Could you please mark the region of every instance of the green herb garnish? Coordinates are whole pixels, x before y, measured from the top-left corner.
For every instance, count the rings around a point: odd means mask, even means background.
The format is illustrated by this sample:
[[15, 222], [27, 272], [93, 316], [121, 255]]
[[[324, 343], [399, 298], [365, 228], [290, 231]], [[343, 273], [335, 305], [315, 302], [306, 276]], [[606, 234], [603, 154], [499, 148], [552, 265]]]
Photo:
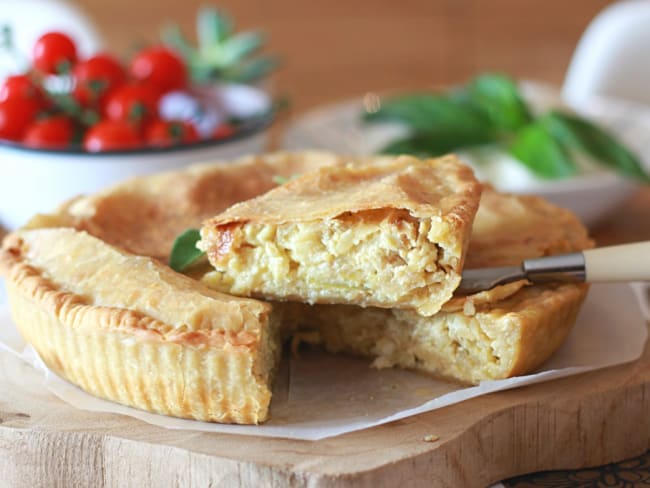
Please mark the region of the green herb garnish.
[[494, 145], [513, 155], [539, 177], [548, 179], [568, 177], [579, 170], [571, 155], [586, 154], [601, 164], [614, 169], [627, 176], [650, 184], [650, 177], [644, 170], [638, 158], [609, 133], [577, 115], [554, 110], [535, 117], [521, 95], [514, 80], [504, 75], [484, 74], [470, 81], [467, 85], [447, 93], [421, 93], [399, 96], [385, 100], [376, 111], [365, 113], [363, 119], [368, 122], [396, 121], [405, 124], [410, 131], [406, 137], [392, 141], [380, 151], [387, 154], [411, 154], [419, 156], [438, 156], [459, 149], [469, 149], [487, 145]]
[[289, 177], [285, 177], [280, 175], [275, 175], [272, 177], [272, 181], [278, 185], [282, 185], [294, 180], [300, 176], [300, 174], [294, 174]]
[[273, 182], [279, 185], [282, 185], [288, 182], [289, 182], [289, 178], [279, 175], [274, 175], [272, 179]]
[[262, 79], [279, 66], [279, 59], [275, 56], [261, 56], [256, 54], [265, 44], [265, 38], [259, 32], [235, 32], [232, 18], [222, 11], [211, 8], [201, 8], [197, 16], [196, 25], [196, 35], [198, 43], [196, 47], [189, 42], [177, 25], [173, 24], [164, 28], [161, 35], [163, 42], [178, 52], [185, 60], [188, 66], [193, 80], [199, 83], [214, 81], [226, 81], [244, 83], [250, 83]]
[[169, 265], [174, 271], [182, 272], [206, 254], [195, 246], [201, 237], [198, 229], [188, 229], [178, 236], [175, 240], [172, 249], [169, 261]]

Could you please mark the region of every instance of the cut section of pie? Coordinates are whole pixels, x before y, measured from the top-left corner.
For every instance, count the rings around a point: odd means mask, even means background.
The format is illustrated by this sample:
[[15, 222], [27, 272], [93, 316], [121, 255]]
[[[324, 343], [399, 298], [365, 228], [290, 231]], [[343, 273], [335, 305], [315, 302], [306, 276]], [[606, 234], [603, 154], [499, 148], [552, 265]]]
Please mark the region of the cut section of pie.
[[203, 224], [201, 245], [216, 271], [212, 283], [226, 292], [238, 295], [313, 303], [340, 303], [387, 308], [413, 309], [422, 315], [432, 316], [448, 300], [459, 283], [471, 226], [478, 206], [481, 188], [470, 169], [452, 156], [425, 160], [403, 156], [364, 165], [352, 164], [342, 167], [326, 167], [302, 176], [257, 198], [237, 204]]
[[[274, 307], [283, 309], [283, 327], [315, 332], [325, 348], [332, 352], [341, 352], [373, 358], [375, 366], [379, 368], [396, 366], [422, 371], [457, 381], [474, 384], [484, 380], [505, 378], [528, 373], [541, 365], [563, 342], [571, 329], [588, 288], [586, 284], [569, 284], [528, 286], [524, 280], [469, 296], [455, 297], [443, 306], [442, 311], [430, 317], [424, 317], [413, 311], [334, 305], [308, 305], [296, 303], [277, 303]], [[476, 218], [467, 256], [467, 267], [518, 265], [523, 259], [581, 250], [592, 246], [584, 227], [572, 213], [554, 206], [539, 197], [504, 195], [487, 188], [484, 192]]]
[[0, 263], [6, 276], [12, 315], [25, 339], [32, 344], [49, 368], [93, 395], [156, 413], [216, 422], [239, 423], [257, 423], [266, 420], [271, 397], [270, 382], [279, 354], [277, 322], [271, 319], [271, 306], [262, 302], [223, 295], [148, 258], [124, 252], [84, 232], [63, 228], [19, 231], [5, 241]]

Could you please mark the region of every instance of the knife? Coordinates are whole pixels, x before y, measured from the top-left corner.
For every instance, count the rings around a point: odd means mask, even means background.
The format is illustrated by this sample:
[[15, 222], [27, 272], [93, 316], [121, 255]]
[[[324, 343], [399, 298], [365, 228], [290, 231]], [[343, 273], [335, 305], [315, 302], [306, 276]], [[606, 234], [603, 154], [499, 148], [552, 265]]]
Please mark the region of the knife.
[[462, 272], [462, 280], [456, 292], [462, 295], [474, 293], [515, 281], [525, 279], [533, 283], [566, 282], [613, 282], [650, 281], [650, 241], [634, 243], [586, 250], [579, 252], [524, 260], [520, 266], [498, 267], [466, 270]]

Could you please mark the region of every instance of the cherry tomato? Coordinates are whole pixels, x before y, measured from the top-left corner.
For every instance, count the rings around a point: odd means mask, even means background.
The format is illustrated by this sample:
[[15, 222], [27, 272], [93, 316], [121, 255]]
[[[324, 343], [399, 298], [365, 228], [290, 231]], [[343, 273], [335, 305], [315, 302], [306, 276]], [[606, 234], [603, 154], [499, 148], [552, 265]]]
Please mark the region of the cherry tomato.
[[37, 86], [31, 78], [26, 75], [14, 75], [6, 78], [0, 86], [0, 103], [12, 99], [27, 99], [34, 100], [38, 102], [44, 101], [44, 94], [41, 89]]
[[97, 54], [75, 65], [72, 72], [75, 85], [73, 92], [73, 96], [83, 105], [97, 105], [101, 106], [111, 91], [124, 84], [126, 80], [126, 74], [124, 69], [120, 63], [113, 57], [107, 54]]
[[40, 104], [34, 100], [17, 98], [13, 98], [0, 103], [0, 139], [6, 139], [18, 141], [21, 140], [26, 129], [36, 117], [41, 108]]
[[222, 139], [227, 138], [231, 136], [236, 132], [233, 126], [227, 123], [223, 123], [217, 127], [213, 133], [212, 138], [215, 139]]
[[83, 145], [85, 150], [89, 152], [100, 152], [104, 151], [133, 149], [141, 146], [142, 142], [137, 130], [130, 124], [124, 121], [104, 120], [89, 129], [84, 138]]
[[47, 74], [55, 74], [68, 72], [77, 59], [77, 53], [75, 44], [69, 36], [60, 32], [49, 32], [39, 37], [33, 48], [32, 57], [33, 65], [37, 70]]
[[74, 124], [70, 118], [63, 116], [55, 116], [32, 123], [27, 129], [22, 141], [26, 146], [36, 148], [64, 148], [69, 146], [72, 142], [74, 135]]
[[190, 123], [186, 121], [174, 120], [167, 121], [161, 120], [157, 120], [148, 126], [146, 132], [146, 140], [149, 145], [164, 147], [181, 144], [186, 144], [198, 141], [199, 137], [195, 127]]
[[139, 52], [132, 61], [130, 69], [132, 75], [135, 79], [155, 85], [161, 89], [163, 93], [184, 88], [187, 84], [187, 69], [182, 59], [172, 51], [163, 47], [152, 47]]
[[158, 116], [158, 102], [160, 95], [156, 87], [152, 87], [142, 83], [136, 83], [122, 86], [109, 94], [105, 106], [105, 115], [110, 120], [127, 122], [139, 127]]

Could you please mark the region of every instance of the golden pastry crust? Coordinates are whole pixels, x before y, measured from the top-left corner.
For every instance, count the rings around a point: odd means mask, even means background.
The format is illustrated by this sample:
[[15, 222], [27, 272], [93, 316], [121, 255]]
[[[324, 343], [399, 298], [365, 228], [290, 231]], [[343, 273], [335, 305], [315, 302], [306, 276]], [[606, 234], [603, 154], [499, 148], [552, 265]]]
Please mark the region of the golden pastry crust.
[[481, 188], [470, 169], [453, 156], [424, 160], [402, 156], [391, 160], [379, 159], [371, 163], [324, 168], [304, 175], [261, 196], [235, 205], [205, 223], [200, 244], [215, 268], [225, 291], [239, 295], [314, 303], [341, 303], [388, 308], [414, 309], [426, 316], [436, 313], [458, 285], [471, 225], [478, 206]]
[[[594, 243], [589, 237], [586, 229], [575, 215], [569, 211], [558, 207], [540, 197], [502, 194], [487, 186], [483, 192], [480, 205], [474, 223], [465, 265], [466, 269], [489, 267], [518, 265], [526, 259], [573, 252], [594, 247]], [[467, 307], [483, 307], [507, 298], [526, 285], [527, 281], [519, 281], [497, 287], [468, 296], [456, 296], [444, 304], [443, 311], [451, 311], [462, 310]]]
[[238, 202], [249, 199], [277, 187], [275, 176], [288, 177], [327, 166], [347, 164], [348, 158], [327, 153], [315, 151], [296, 153], [279, 152], [262, 156], [249, 156], [233, 162], [221, 163], [197, 164], [180, 171], [173, 171], [134, 178], [89, 196], [82, 196], [63, 203], [54, 213], [36, 215], [27, 223], [26, 228], [58, 227], [74, 227], [130, 252], [166, 261], [175, 238], [187, 228], [199, 228], [202, 222]]
[[556, 206], [540, 197], [534, 196], [501, 194], [491, 188], [485, 187], [474, 223], [465, 265], [466, 269], [494, 266], [505, 266], [521, 263], [524, 259], [571, 252], [582, 249], [593, 247], [593, 242], [588, 236], [586, 228], [574, 214], [567, 210]]
[[269, 384], [278, 356], [277, 325], [270, 322], [271, 307], [264, 303], [220, 294], [146, 257], [135, 256], [119, 250], [86, 233], [67, 228], [21, 230], [5, 239], [0, 265], [6, 277], [13, 316], [26, 340], [34, 346], [48, 366], [63, 377], [95, 395], [158, 413], [215, 422], [257, 423], [266, 419], [271, 396]]

